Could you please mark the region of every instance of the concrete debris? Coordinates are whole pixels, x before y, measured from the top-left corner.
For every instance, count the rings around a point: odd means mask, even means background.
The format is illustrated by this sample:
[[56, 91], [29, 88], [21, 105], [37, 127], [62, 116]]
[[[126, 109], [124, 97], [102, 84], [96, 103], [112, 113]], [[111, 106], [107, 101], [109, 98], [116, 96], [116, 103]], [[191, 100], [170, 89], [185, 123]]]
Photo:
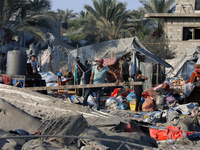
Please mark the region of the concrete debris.
[[34, 133], [39, 126], [40, 126], [41, 122], [39, 119], [34, 117], [23, 111], [11, 104], [2, 99], [0, 99], [0, 125], [1, 129], [8, 131], [8, 130], [13, 129], [23, 129], [31, 133]]
[[[151, 112], [135, 112], [132, 110], [127, 110], [123, 111], [118, 109], [103, 109], [99, 111], [89, 107], [84, 107], [75, 103], [67, 102], [62, 99], [53, 97], [24, 89], [9, 86], [0, 84], [0, 118], [0, 128], [6, 131], [0, 131], [1, 137], [16, 136], [18, 137], [14, 139], [4, 139], [0, 140], [1, 145], [1, 149], [20, 149], [24, 150], [33, 149], [45, 150], [58, 149], [62, 150], [67, 149], [71, 149], [76, 150], [80, 149], [85, 150], [96, 150], [121, 149], [125, 150], [134, 149], [166, 149], [168, 144], [172, 141], [172, 145], [168, 146], [170, 149], [178, 148], [185, 143], [185, 147], [189, 148], [188, 145], [196, 147], [199, 139], [198, 133], [200, 129], [198, 118], [199, 110], [198, 104], [194, 103], [190, 103], [186, 105], [176, 105], [171, 107], [170, 109], [163, 107], [164, 110], [158, 110]], [[153, 129], [157, 132], [166, 131], [170, 125], [178, 126], [180, 135], [178, 139], [172, 140], [171, 137], [166, 141], [157, 141], [151, 137], [149, 132]], [[28, 135], [44, 136], [46, 137], [32, 138], [24, 138], [19, 136]], [[187, 146], [185, 139], [185, 131], [187, 135], [192, 135]], [[134, 99], [134, 93], [125, 91], [127, 96], [130, 93], [129, 98]], [[78, 99], [81, 104], [82, 99], [79, 97], [71, 96], [70, 99]], [[49, 137], [48, 135], [62, 136], [62, 138], [58, 137]], [[78, 137], [72, 137], [64, 138], [64, 136], [68, 136], [71, 135]], [[196, 132], [196, 136], [192, 134]]]

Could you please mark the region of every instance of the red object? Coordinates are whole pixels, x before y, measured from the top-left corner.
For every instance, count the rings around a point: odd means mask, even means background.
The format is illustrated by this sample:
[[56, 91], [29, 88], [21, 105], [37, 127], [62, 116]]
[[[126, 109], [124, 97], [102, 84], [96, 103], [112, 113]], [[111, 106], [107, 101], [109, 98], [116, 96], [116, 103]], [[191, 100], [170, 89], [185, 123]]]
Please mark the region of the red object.
[[12, 77], [7, 75], [1, 75], [3, 83], [3, 84], [8, 85], [12, 85]]
[[147, 98], [147, 96], [151, 96], [147, 93], [142, 93], [142, 97]]
[[107, 58], [109, 59], [104, 59], [104, 60], [103, 66], [107, 66], [106, 67], [114, 65], [117, 63], [117, 58]]
[[163, 86], [163, 88], [166, 90], [164, 91], [168, 91], [170, 87], [169, 84], [165, 83]]
[[128, 89], [116, 88], [110, 96], [111, 97], [115, 97], [122, 96], [123, 99], [127, 99], [125, 98], [131, 93], [129, 92], [134, 92], [132, 90]]
[[200, 68], [196, 68], [194, 69], [196, 73], [200, 73]]
[[197, 132], [191, 132], [181, 131], [180, 132], [179, 127], [176, 127], [172, 125], [168, 127], [166, 127], [166, 130], [159, 130], [151, 128], [149, 129], [150, 133], [150, 136], [155, 139], [158, 140], [162, 140], [173, 139], [177, 139], [182, 138], [183, 133], [187, 134], [185, 135], [187, 136], [191, 134], [196, 133]]
[[134, 132], [135, 131], [135, 127], [133, 127], [130, 123], [126, 128], [126, 132]]
[[110, 97], [117, 97], [119, 95], [117, 95], [119, 91], [119, 89], [117, 88], [115, 89], [114, 90], [111, 94]]

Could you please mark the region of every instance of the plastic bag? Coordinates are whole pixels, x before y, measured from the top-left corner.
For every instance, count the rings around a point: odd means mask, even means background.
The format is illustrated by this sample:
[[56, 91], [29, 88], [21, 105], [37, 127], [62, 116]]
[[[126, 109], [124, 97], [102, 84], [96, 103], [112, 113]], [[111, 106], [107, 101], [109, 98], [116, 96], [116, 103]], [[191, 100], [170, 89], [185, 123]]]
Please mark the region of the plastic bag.
[[132, 91], [126, 98], [128, 102], [131, 101], [135, 100], [133, 101], [135, 101], [136, 97], [136, 93], [135, 95]]
[[127, 110], [128, 109], [128, 105], [127, 104], [122, 102], [122, 103], [119, 104], [118, 107], [120, 110]]
[[142, 110], [145, 111], [154, 111], [154, 103], [151, 97], [148, 96], [142, 106]]
[[174, 102], [175, 101], [175, 97], [173, 96], [168, 96], [166, 99], [166, 101], [167, 105], [168, 105]]
[[96, 104], [96, 98], [91, 95], [89, 95], [87, 101], [87, 103], [91, 106], [97, 105]]
[[117, 110], [118, 108], [119, 103], [120, 103], [117, 99], [116, 97], [111, 97], [108, 99], [107, 100], [105, 104], [105, 107], [109, 109], [112, 109]]

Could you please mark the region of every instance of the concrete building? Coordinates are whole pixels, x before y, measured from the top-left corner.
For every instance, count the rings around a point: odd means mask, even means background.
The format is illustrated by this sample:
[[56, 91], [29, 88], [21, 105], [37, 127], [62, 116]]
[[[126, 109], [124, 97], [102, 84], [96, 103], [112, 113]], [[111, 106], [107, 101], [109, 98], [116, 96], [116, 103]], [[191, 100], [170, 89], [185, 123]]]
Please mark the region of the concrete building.
[[145, 17], [148, 18], [164, 18], [164, 31], [169, 40], [169, 47], [177, 52], [176, 55], [177, 57], [184, 54], [192, 54], [199, 45], [200, 47], [200, 0], [176, 0], [176, 12], [172, 14], [173, 13], [158, 13], [146, 14]]

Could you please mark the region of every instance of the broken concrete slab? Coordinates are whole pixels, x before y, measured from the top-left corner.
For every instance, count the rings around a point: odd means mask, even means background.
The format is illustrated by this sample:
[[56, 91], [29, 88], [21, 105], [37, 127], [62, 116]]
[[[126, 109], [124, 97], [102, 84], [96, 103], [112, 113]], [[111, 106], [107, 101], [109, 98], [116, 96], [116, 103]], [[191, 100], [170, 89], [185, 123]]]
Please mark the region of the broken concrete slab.
[[40, 150], [67, 150], [67, 148], [64, 148], [54, 143], [50, 142], [45, 142], [38, 139], [34, 140], [32, 140], [28, 142], [23, 145], [22, 150], [37, 150], [35, 149]]
[[[125, 132], [115, 133], [107, 131], [108, 132], [103, 132], [97, 128], [92, 126], [93, 127], [88, 127], [81, 135], [81, 136], [93, 138], [101, 138], [105, 140], [108, 139], [107, 141], [99, 141], [91, 139], [82, 139], [83, 143], [86, 143], [86, 145], [89, 145], [93, 147], [94, 148], [102, 150], [113, 149], [117, 149], [119, 148], [124, 150], [128, 150], [129, 148], [136, 149], [142, 149], [146, 147], [149, 148], [157, 147], [157, 144], [155, 140], [154, 140], [150, 137], [142, 133], [136, 132], [130, 132], [132, 133]], [[132, 145], [127, 144], [123, 144], [121, 143], [126, 143], [124, 142], [132, 143]], [[110, 140], [115, 140], [115, 142], [111, 142]], [[133, 144], [138, 144], [138, 146], [134, 146]], [[117, 142], [118, 141], [120, 142]]]
[[11, 139], [9, 140], [4, 139], [5, 140], [0, 140], [0, 149], [3, 150], [21, 150], [21, 146], [17, 144], [18, 143]]
[[19, 109], [13, 105], [9, 103], [2, 99], [0, 99], [0, 128], [6, 131], [9, 131], [11, 129], [23, 129], [29, 132], [30, 133], [35, 133], [35, 132], [40, 125], [41, 125], [41, 121], [38, 119], [34, 117]]
[[[38, 130], [40, 131], [41, 135], [68, 135], [79, 136], [88, 126], [88, 124], [84, 117], [81, 115], [75, 115], [73, 116], [65, 116], [48, 120], [45, 121]], [[62, 146], [71, 146], [72, 144], [76, 139], [72, 138], [56, 138], [57, 143]], [[50, 140], [50, 138], [42, 138], [42, 140]]]

